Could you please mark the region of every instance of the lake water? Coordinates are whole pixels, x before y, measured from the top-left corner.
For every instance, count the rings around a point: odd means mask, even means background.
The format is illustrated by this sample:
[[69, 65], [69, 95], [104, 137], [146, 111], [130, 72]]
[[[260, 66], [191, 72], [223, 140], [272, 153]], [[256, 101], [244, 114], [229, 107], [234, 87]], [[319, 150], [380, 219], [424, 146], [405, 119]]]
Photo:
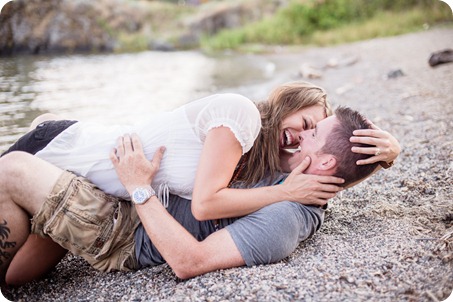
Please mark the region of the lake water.
[[65, 118], [81, 120], [96, 120], [106, 123], [129, 123], [146, 117], [156, 112], [173, 109], [192, 100], [212, 93], [228, 91], [241, 93], [251, 98], [263, 99], [267, 91], [259, 87], [273, 76], [275, 64], [261, 57], [248, 55], [225, 55], [214, 58], [198, 52], [156, 52], [151, 51], [133, 54], [114, 54], [55, 56], [49, 57], [31, 56], [0, 58], [0, 153], [25, 132], [33, 119], [43, 113], [50, 112], [58, 114]]

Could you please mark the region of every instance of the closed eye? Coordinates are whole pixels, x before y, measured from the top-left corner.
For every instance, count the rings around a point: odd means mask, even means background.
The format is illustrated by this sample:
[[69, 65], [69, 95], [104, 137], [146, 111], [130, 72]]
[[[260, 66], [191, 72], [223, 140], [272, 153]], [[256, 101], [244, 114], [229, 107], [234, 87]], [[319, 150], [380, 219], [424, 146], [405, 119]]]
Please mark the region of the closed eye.
[[307, 122], [305, 118], [303, 118], [302, 124], [302, 128], [303, 130], [307, 130], [307, 126], [308, 126]]
[[313, 125], [309, 120], [304, 117], [303, 120], [304, 130], [313, 129]]

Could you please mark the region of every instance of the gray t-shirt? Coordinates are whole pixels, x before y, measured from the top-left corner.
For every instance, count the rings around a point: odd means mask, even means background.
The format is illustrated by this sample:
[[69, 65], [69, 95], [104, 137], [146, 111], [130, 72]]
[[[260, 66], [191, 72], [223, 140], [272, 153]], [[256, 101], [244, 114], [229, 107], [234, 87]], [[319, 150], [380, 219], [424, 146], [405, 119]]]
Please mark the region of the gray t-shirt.
[[[284, 201], [270, 205], [241, 218], [225, 219], [220, 220], [220, 228], [225, 228], [231, 235], [247, 266], [272, 263], [283, 259], [290, 255], [302, 241], [313, 235], [321, 226], [324, 216], [324, 210], [316, 207], [306, 206], [293, 202]], [[199, 241], [203, 240], [217, 230], [213, 221], [197, 221], [191, 213], [191, 201], [174, 195], [170, 195], [170, 201], [167, 209], [170, 214]], [[166, 262], [162, 257], [147, 235], [141, 224], [135, 232], [136, 248], [136, 256], [140, 267], [159, 265]], [[267, 180], [263, 180], [253, 187], [265, 186]], [[280, 176], [273, 184], [280, 182], [285, 176]]]

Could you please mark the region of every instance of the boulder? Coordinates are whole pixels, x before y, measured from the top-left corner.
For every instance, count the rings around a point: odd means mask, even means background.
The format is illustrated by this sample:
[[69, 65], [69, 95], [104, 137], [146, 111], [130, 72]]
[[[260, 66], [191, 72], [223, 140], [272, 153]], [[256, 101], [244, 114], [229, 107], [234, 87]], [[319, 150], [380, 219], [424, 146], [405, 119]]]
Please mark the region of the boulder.
[[[148, 49], [165, 51], [198, 47], [200, 39], [203, 35], [213, 35], [223, 29], [239, 27], [247, 23], [259, 20], [274, 13], [278, 8], [287, 3], [287, 0], [254, 0], [240, 1], [236, 0], [212, 1], [195, 6], [186, 6], [188, 13], [180, 19], [177, 13], [181, 9], [180, 5], [152, 1], [101, 0], [14, 0], [5, 5], [0, 16], [0, 55], [29, 54], [39, 54], [110, 51], [132, 51]], [[140, 44], [137, 48], [134, 44]]]
[[246, 1], [221, 1], [214, 3], [207, 3], [201, 6], [197, 13], [188, 17], [181, 22], [181, 28], [185, 30], [180, 36], [178, 45], [183, 48], [191, 47], [198, 44], [200, 39], [203, 35], [213, 35], [224, 29], [230, 29], [240, 27], [248, 23], [260, 20], [266, 16], [274, 14], [276, 10], [288, 2], [281, 0], [250, 0]]
[[95, 1], [79, 0], [14, 0], [5, 5], [0, 16], [0, 55], [6, 55], [22, 53], [31, 54], [65, 53], [72, 52], [112, 51], [117, 43], [115, 35], [119, 30], [130, 32], [138, 31], [142, 25], [140, 11], [118, 1], [99, 0]]

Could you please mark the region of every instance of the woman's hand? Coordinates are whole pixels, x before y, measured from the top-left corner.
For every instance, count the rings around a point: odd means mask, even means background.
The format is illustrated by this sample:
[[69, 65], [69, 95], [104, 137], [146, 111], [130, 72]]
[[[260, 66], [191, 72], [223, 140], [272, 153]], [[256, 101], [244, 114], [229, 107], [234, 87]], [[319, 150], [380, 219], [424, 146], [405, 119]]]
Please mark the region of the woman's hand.
[[310, 164], [311, 160], [310, 157], [306, 157], [297, 168], [293, 170], [285, 180], [282, 185], [287, 193], [291, 196], [290, 200], [306, 205], [312, 205], [323, 206], [327, 203], [328, 199], [335, 197], [337, 192], [341, 191], [343, 189], [340, 185], [345, 181], [340, 178], [332, 176], [324, 176], [307, 174], [303, 174]]
[[401, 148], [397, 139], [388, 132], [382, 130], [371, 122], [372, 129], [365, 129], [355, 130], [352, 137], [350, 139], [351, 142], [372, 145], [372, 147], [352, 147], [352, 152], [357, 153], [372, 155], [372, 157], [362, 160], [357, 161], [357, 165], [364, 165], [384, 161], [382, 162], [390, 163], [394, 161], [401, 152]]

